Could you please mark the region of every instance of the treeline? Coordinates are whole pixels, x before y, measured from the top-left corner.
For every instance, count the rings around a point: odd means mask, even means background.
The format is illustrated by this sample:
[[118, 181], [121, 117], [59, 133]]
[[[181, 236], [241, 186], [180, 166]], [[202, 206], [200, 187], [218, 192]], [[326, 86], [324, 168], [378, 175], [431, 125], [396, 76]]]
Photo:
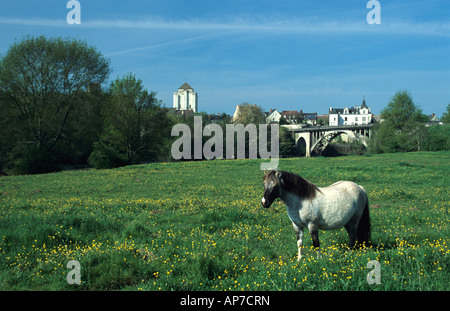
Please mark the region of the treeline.
[[111, 72], [109, 59], [83, 41], [70, 39], [37, 37], [27, 37], [21, 41], [13, 43], [0, 61], [0, 172], [11, 174], [27, 174], [57, 171], [63, 166], [81, 166], [89, 164], [99, 168], [112, 167], [148, 161], [169, 160], [170, 144], [170, 127], [178, 121], [175, 116], [171, 116], [156, 98], [156, 93], [147, 91], [140, 80], [131, 74], [119, 77], [108, 85], [107, 81]]
[[368, 145], [367, 153], [389, 153], [400, 152], [423, 151], [429, 151], [450, 150], [450, 116], [450, 103], [447, 107], [441, 119], [446, 124], [442, 125], [436, 125], [426, 126], [429, 120], [428, 116], [424, 115], [420, 107], [414, 103], [411, 95], [406, 91], [398, 91], [391, 99], [386, 108], [383, 109], [381, 115], [383, 122], [374, 125], [372, 129], [373, 133]]
[[[130, 73], [107, 83], [111, 72], [110, 60], [83, 40], [41, 37], [30, 37], [14, 42], [0, 60], [0, 174], [27, 174], [53, 172], [66, 167], [84, 167], [88, 165], [98, 168], [109, 168], [145, 162], [173, 160], [171, 150], [173, 142], [178, 138], [171, 135], [172, 128], [179, 123], [187, 124], [194, 133], [194, 116], [177, 115], [174, 110], [163, 107], [155, 92], [146, 90], [141, 79]], [[371, 153], [431, 150], [448, 150], [450, 146], [450, 131], [448, 126], [424, 127], [427, 118], [413, 102], [407, 91], [396, 94], [382, 113], [383, 123], [375, 125], [367, 152]], [[237, 119], [233, 121], [230, 116], [223, 114], [215, 121], [205, 113], [201, 113], [203, 127], [213, 122], [221, 128], [223, 152], [216, 153], [224, 155], [227, 142], [226, 125], [231, 123], [260, 125], [266, 122], [262, 108], [255, 105], [242, 104]], [[281, 126], [279, 132], [279, 157], [303, 156], [306, 150], [299, 150], [291, 135]], [[245, 136], [245, 158], [250, 156], [250, 138], [248, 132]], [[443, 117], [444, 122], [449, 123], [450, 105]], [[234, 157], [237, 157], [237, 138], [235, 133], [234, 140]], [[202, 135], [202, 147], [211, 137], [207, 135]], [[271, 134], [269, 129], [266, 141], [270, 150]], [[190, 144], [194, 147], [194, 135], [192, 135]], [[259, 136], [251, 138], [259, 141]]]

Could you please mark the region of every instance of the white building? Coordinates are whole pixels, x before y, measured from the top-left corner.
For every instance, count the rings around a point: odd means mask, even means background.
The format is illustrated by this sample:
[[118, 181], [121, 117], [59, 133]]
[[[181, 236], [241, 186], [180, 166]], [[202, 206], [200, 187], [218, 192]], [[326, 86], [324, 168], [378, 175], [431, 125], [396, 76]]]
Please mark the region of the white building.
[[270, 111], [267, 115], [266, 117], [266, 121], [268, 124], [273, 123], [279, 123], [280, 120], [282, 115], [281, 114], [281, 113], [276, 110], [278, 109], [270, 109]]
[[198, 100], [197, 93], [195, 93], [193, 88], [186, 82], [180, 88], [179, 87], [177, 92], [174, 92], [173, 97], [173, 108], [176, 110], [191, 110], [194, 112], [198, 112]]
[[329, 114], [329, 126], [354, 125], [363, 125], [368, 124], [372, 122], [372, 115], [370, 111], [370, 107], [366, 105], [365, 99], [363, 99], [362, 105], [349, 108], [334, 108], [330, 107]]

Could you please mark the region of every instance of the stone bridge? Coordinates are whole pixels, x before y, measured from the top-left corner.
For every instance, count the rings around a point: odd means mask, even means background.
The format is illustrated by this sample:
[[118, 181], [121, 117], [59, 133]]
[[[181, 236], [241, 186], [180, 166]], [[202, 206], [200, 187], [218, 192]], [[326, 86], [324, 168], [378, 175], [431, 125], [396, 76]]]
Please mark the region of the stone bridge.
[[368, 124], [364, 125], [354, 125], [332, 126], [321, 126], [303, 127], [296, 125], [282, 125], [293, 137], [297, 146], [304, 145], [306, 148], [306, 157], [310, 157], [314, 153], [321, 154], [332, 140], [342, 134], [347, 134], [350, 139], [355, 139], [361, 141], [367, 148], [367, 139], [371, 137], [371, 130], [372, 124]]

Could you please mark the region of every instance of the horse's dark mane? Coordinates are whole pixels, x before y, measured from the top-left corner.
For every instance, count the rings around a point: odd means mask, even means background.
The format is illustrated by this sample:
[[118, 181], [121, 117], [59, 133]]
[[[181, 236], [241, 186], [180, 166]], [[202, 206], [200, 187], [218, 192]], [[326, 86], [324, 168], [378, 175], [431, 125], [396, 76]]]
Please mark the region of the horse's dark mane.
[[304, 198], [311, 199], [315, 198], [317, 191], [320, 191], [316, 185], [296, 174], [288, 172], [282, 171], [281, 174], [283, 182], [283, 188], [287, 191], [297, 194], [300, 198]]
[[[320, 191], [316, 185], [296, 174], [284, 171], [280, 171], [280, 177], [282, 180], [281, 186], [287, 191], [297, 195], [301, 198], [305, 198], [311, 200], [316, 197], [316, 193]], [[277, 179], [276, 171], [272, 171], [268, 174], [267, 178], [273, 178]]]

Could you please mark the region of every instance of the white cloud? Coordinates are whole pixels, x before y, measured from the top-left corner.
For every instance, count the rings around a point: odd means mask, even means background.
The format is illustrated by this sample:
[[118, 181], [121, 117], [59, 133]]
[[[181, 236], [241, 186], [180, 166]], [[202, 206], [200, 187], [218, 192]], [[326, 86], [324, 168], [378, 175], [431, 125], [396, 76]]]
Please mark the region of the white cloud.
[[4, 25], [19, 26], [32, 26], [53, 27], [59, 27], [68, 26], [66, 20], [45, 19], [35, 18], [16, 18], [0, 17], [0, 24]]
[[[333, 35], [337, 34], [360, 33], [403, 35], [419, 35], [450, 36], [450, 22], [425, 22], [417, 23], [398, 21], [390, 21], [382, 20], [381, 25], [368, 25], [364, 19], [357, 21], [346, 21], [319, 19], [285, 19], [273, 20], [266, 17], [242, 18], [235, 18], [221, 21], [203, 20], [198, 19], [177, 21], [151, 17], [139, 20], [122, 19], [100, 20], [82, 20], [81, 24], [76, 27], [89, 28], [95, 28], [99, 29], [104, 28], [154, 29], [175, 30], [208, 31], [227, 31], [254, 32], [276, 34], [326, 34]], [[0, 24], [7, 25], [30, 26], [57, 27], [68, 26], [65, 20], [42, 19], [36, 18], [12, 18], [0, 17]]]
[[104, 20], [88, 21], [83, 23], [85, 27], [100, 28], [129, 28], [152, 29], [181, 30], [222, 31], [263, 32], [273, 34], [336, 34], [359, 33], [380, 33], [398, 35], [425, 35], [450, 36], [450, 22], [437, 22], [415, 23], [398, 21], [386, 22], [382, 21], [381, 25], [368, 25], [365, 20], [357, 21], [321, 20], [299, 19], [269, 20], [258, 18], [253, 20], [238, 18], [231, 20], [221, 22], [206, 20], [195, 20], [174, 21], [157, 18], [150, 18], [142, 20]]

